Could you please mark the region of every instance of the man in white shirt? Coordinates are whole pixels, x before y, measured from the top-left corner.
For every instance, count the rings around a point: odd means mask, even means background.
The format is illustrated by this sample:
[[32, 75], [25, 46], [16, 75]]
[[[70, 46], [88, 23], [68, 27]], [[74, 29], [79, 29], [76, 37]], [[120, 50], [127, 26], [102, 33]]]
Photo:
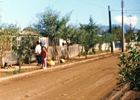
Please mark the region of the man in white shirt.
[[41, 65], [42, 61], [41, 56], [41, 47], [39, 42], [37, 40], [35, 50], [36, 58], [38, 62], [37, 66], [38, 64], [38, 66]]

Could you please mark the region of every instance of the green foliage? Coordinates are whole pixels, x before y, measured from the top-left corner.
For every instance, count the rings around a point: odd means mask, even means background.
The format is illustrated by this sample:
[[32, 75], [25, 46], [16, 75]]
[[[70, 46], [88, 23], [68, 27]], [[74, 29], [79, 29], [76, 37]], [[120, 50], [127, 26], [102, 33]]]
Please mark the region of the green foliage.
[[81, 44], [82, 38], [82, 31], [78, 28], [75, 27], [73, 31], [71, 39], [70, 39], [72, 43]]
[[69, 17], [70, 15], [62, 17], [61, 19], [60, 17], [60, 13], [56, 11], [54, 11], [50, 8], [48, 7], [44, 12], [37, 15], [37, 16], [39, 20], [37, 24], [35, 26], [37, 30], [42, 36], [47, 36], [45, 37], [49, 36], [52, 40], [55, 38], [60, 38], [60, 34], [62, 26], [65, 25], [67, 25], [65, 24], [69, 21]]
[[100, 52], [109, 52], [109, 50], [103, 50]]
[[94, 53], [93, 52], [89, 52], [88, 55], [93, 55]]
[[12, 74], [16, 74], [26, 72], [22, 70], [16, 70], [12, 72], [14, 73]]
[[140, 41], [140, 31], [139, 29], [137, 33], [136, 33], [138, 37], [138, 41]]
[[20, 34], [18, 33], [19, 29], [17, 26], [12, 24], [8, 25], [7, 26], [6, 24], [2, 26], [3, 30], [3, 31], [0, 32], [1, 35], [9, 35], [14, 36]]
[[42, 13], [38, 14], [38, 16], [37, 16], [39, 20], [37, 24], [35, 25], [37, 32], [43, 36], [47, 37], [48, 35], [49, 37], [52, 41], [53, 49], [53, 55], [52, 53], [54, 61], [56, 58], [55, 58], [56, 56], [54, 55], [58, 54], [57, 51], [56, 46], [56, 42], [61, 36], [62, 31], [62, 27], [64, 27], [67, 23], [69, 20], [70, 14], [69, 14], [66, 16], [60, 18], [60, 13], [56, 11], [54, 11], [50, 8], [49, 7]]
[[95, 51], [95, 55], [96, 54], [100, 53], [100, 51]]
[[[27, 35], [19, 36], [21, 37], [15, 37], [13, 43], [14, 43], [12, 48], [14, 53], [17, 54], [19, 63], [21, 65], [25, 59], [29, 59], [28, 60], [30, 64], [31, 55], [32, 57], [32, 52], [31, 48], [33, 45], [33, 41], [38, 37], [34, 37], [30, 34], [25, 34]], [[19, 38], [19, 41], [18, 39]]]
[[130, 84], [130, 88], [132, 89], [136, 87], [138, 87], [140, 90], [140, 48], [137, 48], [131, 47], [131, 44], [129, 47], [128, 55], [121, 53], [119, 57], [119, 58], [121, 61], [118, 65], [121, 69], [119, 73], [120, 74], [119, 83], [125, 83], [129, 82]]
[[103, 35], [103, 41], [106, 43], [112, 43], [110, 42], [115, 41], [115, 36], [113, 34], [109, 33], [105, 33], [105, 35]]
[[101, 48], [102, 44], [104, 43], [102, 35], [101, 37], [98, 37], [99, 49], [101, 51], [102, 51]]
[[114, 35], [110, 33], [105, 33], [105, 35], [103, 35], [103, 39], [104, 43], [108, 43], [109, 44], [108, 51], [110, 46], [111, 48], [111, 43], [114, 41], [116, 41], [115, 35]]
[[24, 27], [23, 31], [29, 31], [27, 32], [31, 31], [29, 32], [35, 32], [35, 29], [33, 27], [29, 26], [25, 28]]
[[83, 56], [86, 55], [86, 52], [81, 52], [77, 55], [79, 56]]
[[[0, 62], [4, 62], [1, 60], [7, 55], [6, 52], [7, 51], [11, 51], [12, 43], [12, 36], [8, 35], [0, 35]], [[4, 66], [2, 65], [0, 65], [0, 66]]]
[[21, 73], [26, 72], [22, 70], [16, 70], [12, 72], [5, 72], [6, 75], [9, 75]]
[[61, 38], [65, 40], [66, 40], [66, 42], [72, 39], [72, 38], [74, 34], [74, 27], [71, 25], [65, 26], [67, 25], [63, 25], [62, 27], [61, 34]]
[[89, 49], [91, 48], [95, 48], [94, 47], [98, 42], [98, 37], [100, 36], [98, 36], [100, 32], [100, 30], [99, 26], [92, 22], [94, 21], [91, 20], [91, 16], [90, 19], [90, 23], [86, 25], [82, 24], [84, 25], [80, 24], [81, 35], [81, 39], [80, 43], [85, 49], [86, 54], [87, 54]]
[[0, 62], [2, 62], [2, 57], [3, 59], [6, 55], [6, 51], [10, 51], [11, 50], [12, 42], [13, 35], [18, 35], [18, 28], [14, 25], [10, 24], [12, 25], [3, 25], [2, 28], [3, 30], [0, 31]]
[[62, 27], [61, 34], [61, 38], [66, 41], [67, 45], [67, 59], [69, 59], [69, 43], [71, 39], [72, 41], [74, 34], [74, 27], [71, 25], [66, 26], [66, 25], [65, 23]]
[[134, 29], [129, 28], [131, 29], [127, 29], [126, 32], [125, 36], [126, 42], [131, 42], [129, 41], [134, 40], [134, 30], [136, 29], [132, 28]]
[[122, 35], [122, 30], [121, 26], [114, 26], [116, 27], [112, 27], [112, 32], [115, 37], [116, 41], [121, 41]]

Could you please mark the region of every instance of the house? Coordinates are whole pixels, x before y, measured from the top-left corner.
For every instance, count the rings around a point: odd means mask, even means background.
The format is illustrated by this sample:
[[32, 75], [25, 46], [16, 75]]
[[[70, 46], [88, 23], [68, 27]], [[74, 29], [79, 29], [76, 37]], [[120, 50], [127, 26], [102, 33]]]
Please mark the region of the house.
[[[46, 48], [50, 46], [52, 46], [52, 40], [48, 37], [41, 37], [39, 38], [39, 42], [41, 42], [43, 46], [47, 47]], [[63, 46], [63, 44], [66, 44], [66, 41], [62, 39], [59, 39], [59, 41], [57, 41], [57, 46]]]

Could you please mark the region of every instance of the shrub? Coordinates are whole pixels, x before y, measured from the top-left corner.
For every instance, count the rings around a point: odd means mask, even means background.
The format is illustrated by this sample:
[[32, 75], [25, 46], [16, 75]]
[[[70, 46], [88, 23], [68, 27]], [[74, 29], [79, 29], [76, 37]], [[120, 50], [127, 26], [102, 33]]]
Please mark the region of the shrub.
[[121, 66], [121, 69], [119, 73], [120, 77], [119, 79], [119, 83], [130, 83], [130, 89], [132, 89], [136, 87], [139, 88], [140, 91], [140, 48], [133, 48], [130, 46], [128, 47], [130, 48], [128, 52], [129, 53], [128, 55], [124, 54], [121, 53], [119, 57], [119, 58], [121, 61], [118, 65], [120, 68]]
[[95, 51], [95, 54], [100, 53], [100, 51]]
[[94, 52], [89, 52], [88, 55], [92, 55], [93, 53]]
[[81, 52], [77, 55], [80, 56], [86, 55], [86, 52]]
[[13, 74], [23, 73], [25, 71], [21, 70], [17, 70], [13, 71]]
[[16, 70], [12, 72], [5, 72], [6, 75], [16, 74], [25, 72], [22, 70]]

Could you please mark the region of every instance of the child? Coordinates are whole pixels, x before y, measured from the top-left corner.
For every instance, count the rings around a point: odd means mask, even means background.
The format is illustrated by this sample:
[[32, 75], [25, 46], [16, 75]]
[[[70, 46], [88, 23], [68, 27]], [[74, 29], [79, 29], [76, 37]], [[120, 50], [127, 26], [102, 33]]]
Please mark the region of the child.
[[42, 68], [45, 69], [46, 69], [47, 65], [47, 60], [46, 62], [47, 55], [47, 51], [46, 51], [44, 46], [43, 45], [41, 53], [42, 61]]

